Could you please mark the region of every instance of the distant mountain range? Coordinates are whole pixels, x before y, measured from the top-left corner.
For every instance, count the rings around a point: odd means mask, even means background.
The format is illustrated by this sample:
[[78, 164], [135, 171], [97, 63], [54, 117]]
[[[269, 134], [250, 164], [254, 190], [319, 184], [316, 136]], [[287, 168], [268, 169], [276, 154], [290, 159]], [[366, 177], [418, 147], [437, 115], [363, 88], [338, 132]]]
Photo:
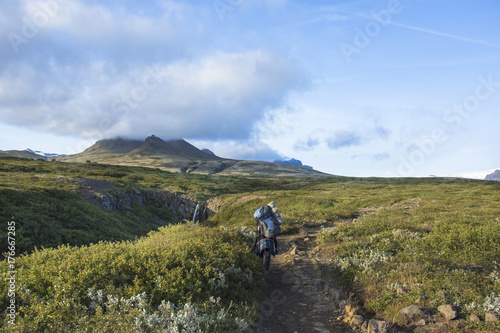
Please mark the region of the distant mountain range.
[[31, 150], [19, 151], [0, 151], [0, 156], [12, 156], [36, 159], [48, 159], [66, 162], [78, 162], [82, 163], [91, 162], [107, 164], [150, 167], [176, 173], [189, 173], [213, 175], [264, 176], [307, 177], [326, 177], [332, 175], [313, 170], [307, 167], [303, 167], [301, 162], [297, 160], [290, 160], [286, 163], [278, 163], [259, 161], [248, 161], [223, 158], [216, 155], [208, 149], [201, 150], [182, 139], [165, 141], [153, 135], [142, 141], [119, 138], [113, 139], [100, 140], [81, 153], [69, 155], [45, 154], [41, 152]]
[[487, 175], [485, 178], [485, 180], [489, 180], [500, 181], [500, 170], [496, 170], [496, 171], [492, 173]]
[[47, 153], [40, 151], [33, 151], [32, 149], [28, 148], [27, 147], [26, 151], [32, 153], [49, 158], [51, 157], [60, 156], [65, 156], [65, 154]]
[[313, 166], [303, 165], [301, 161], [293, 158], [290, 159], [286, 160], [276, 160], [273, 162], [278, 163], [290, 165], [294, 165], [303, 167], [311, 169], [313, 169]]
[[17, 150], [1, 151], [0, 149], [0, 156], [11, 156], [24, 158], [39, 159], [47, 160], [49, 158], [53, 158], [59, 156], [65, 156], [64, 154], [46, 153], [39, 151], [35, 151], [29, 148], [25, 149], [27, 150]]
[[10, 156], [24, 158], [37, 159], [41, 159], [46, 160], [48, 159], [44, 156], [39, 155], [34, 153], [27, 150], [9, 150], [7, 151], [0, 151], [0, 156]]

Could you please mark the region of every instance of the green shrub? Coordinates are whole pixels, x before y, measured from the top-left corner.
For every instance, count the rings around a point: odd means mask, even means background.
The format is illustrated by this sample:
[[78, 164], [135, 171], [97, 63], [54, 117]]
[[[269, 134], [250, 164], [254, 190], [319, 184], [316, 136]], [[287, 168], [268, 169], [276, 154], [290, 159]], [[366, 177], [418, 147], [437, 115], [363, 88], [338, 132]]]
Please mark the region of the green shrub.
[[[261, 274], [261, 261], [249, 251], [251, 240], [236, 231], [204, 227], [192, 224], [164, 227], [134, 242], [106, 242], [80, 247], [61, 246], [56, 249], [39, 250], [16, 259], [16, 284], [20, 287], [16, 300], [19, 311], [16, 326], [17, 330], [35, 332], [102, 330], [112, 331], [122, 327], [134, 327], [136, 331], [142, 328], [146, 331], [155, 331], [161, 327], [174, 327], [183, 315], [196, 317], [213, 332], [217, 331], [216, 327], [225, 327], [230, 331], [253, 321], [262, 285]], [[0, 284], [2, 292], [2, 309], [8, 306], [6, 274], [8, 270], [5, 260], [0, 266], [4, 276]], [[4, 329], [9, 327], [4, 318]]]
[[[324, 252], [322, 256], [330, 257], [329, 272], [348, 287], [356, 291], [366, 309], [390, 321], [397, 317], [398, 310], [413, 303], [423, 294], [427, 300], [419, 305], [433, 309], [442, 304], [453, 304], [464, 317], [472, 313], [483, 316], [486, 311], [500, 311], [500, 267], [498, 263], [500, 256], [500, 208], [497, 204], [500, 200], [499, 184], [463, 181], [433, 184], [426, 181], [422, 181], [409, 187], [405, 184], [378, 188], [381, 205], [360, 216], [353, 222], [322, 230], [317, 237]], [[373, 189], [366, 188], [359, 194], [372, 206]], [[360, 209], [367, 206], [358, 201]]]

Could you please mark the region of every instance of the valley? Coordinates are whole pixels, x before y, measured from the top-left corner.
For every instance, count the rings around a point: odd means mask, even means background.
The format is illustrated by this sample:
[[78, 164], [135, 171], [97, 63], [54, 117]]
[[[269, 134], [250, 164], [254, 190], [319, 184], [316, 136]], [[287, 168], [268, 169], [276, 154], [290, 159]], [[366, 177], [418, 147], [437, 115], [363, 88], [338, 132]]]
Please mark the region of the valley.
[[[425, 332], [496, 331], [499, 324], [490, 320], [498, 315], [500, 304], [499, 256], [500, 238], [499, 208], [500, 190], [498, 182], [460, 179], [423, 178], [280, 177], [230, 176], [167, 172], [160, 169], [87, 162], [66, 162], [0, 157], [0, 218], [5, 222], [16, 220], [17, 274], [17, 329], [36, 332], [69, 330], [73, 332], [96, 331], [155, 332], [176, 326], [180, 331], [235, 332], [265, 332], [273, 327], [260, 319], [269, 289], [281, 288], [283, 273], [289, 271], [302, 278], [300, 284], [284, 284], [290, 310], [311, 305], [304, 298], [317, 299], [322, 312], [312, 326], [333, 332], [352, 329], [343, 320], [353, 320], [346, 311], [353, 308], [368, 323], [373, 320], [387, 323], [387, 329]], [[264, 276], [261, 259], [249, 253], [256, 224], [252, 217], [256, 207], [275, 201], [285, 221], [280, 238], [283, 252], [272, 261], [270, 274]], [[405, 317], [400, 311], [411, 305], [416, 305], [426, 314], [421, 318]], [[456, 319], [445, 321], [437, 308], [450, 304], [457, 312]], [[196, 223], [190, 222], [197, 204], [208, 209], [207, 216]], [[317, 286], [323, 282], [342, 298], [331, 303], [329, 294]], [[2, 233], [2, 247], [7, 248], [6, 228]], [[6, 278], [8, 270], [4, 259], [1, 270]], [[198, 326], [190, 326], [186, 319], [198, 320]], [[4, 278], [0, 286], [4, 293], [8, 289]], [[8, 299], [3, 297], [2, 307], [6, 308]]]

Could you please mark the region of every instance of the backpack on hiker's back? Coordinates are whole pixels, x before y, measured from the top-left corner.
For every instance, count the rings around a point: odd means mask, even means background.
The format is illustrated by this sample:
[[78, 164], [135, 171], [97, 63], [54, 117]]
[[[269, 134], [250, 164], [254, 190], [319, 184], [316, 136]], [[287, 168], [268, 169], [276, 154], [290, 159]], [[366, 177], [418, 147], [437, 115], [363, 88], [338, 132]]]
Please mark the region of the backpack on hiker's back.
[[277, 236], [281, 231], [279, 226], [283, 224], [284, 221], [279, 212], [276, 206], [274, 201], [266, 205], [261, 207], [255, 212], [254, 217], [258, 220], [260, 225], [262, 229], [262, 234], [267, 238], [272, 238]]

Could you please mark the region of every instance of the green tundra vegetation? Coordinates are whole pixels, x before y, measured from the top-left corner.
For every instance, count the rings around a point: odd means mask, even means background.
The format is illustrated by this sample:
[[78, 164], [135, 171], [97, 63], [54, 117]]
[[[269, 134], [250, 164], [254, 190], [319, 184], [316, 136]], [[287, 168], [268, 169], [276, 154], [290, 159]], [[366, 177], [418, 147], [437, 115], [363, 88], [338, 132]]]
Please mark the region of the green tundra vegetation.
[[[263, 289], [260, 260], [250, 253], [251, 233], [242, 231], [254, 228], [253, 212], [260, 206], [274, 200], [285, 220], [283, 233], [297, 233], [305, 226], [321, 228], [316, 244], [322, 258], [323, 278], [356, 295], [356, 299], [368, 313], [390, 322], [405, 323], [397, 311], [418, 301], [421, 306], [434, 311], [440, 304], [452, 304], [464, 319], [473, 313], [484, 319], [486, 312], [500, 313], [500, 183], [460, 179], [426, 178], [261, 178], [174, 174], [154, 169], [86, 163], [82, 164], [7, 158], [0, 158], [0, 211], [2, 248], [7, 249], [7, 223], [13, 216], [16, 223], [16, 249], [24, 255], [16, 256], [16, 275], [18, 315], [14, 331], [39, 332], [68, 331], [132, 332], [181, 331], [251, 331], [256, 319], [257, 305]], [[97, 179], [111, 183], [119, 189], [145, 191], [166, 190], [184, 193], [200, 203], [216, 200], [219, 211], [202, 225], [178, 221], [164, 207], [140, 205], [132, 202], [130, 208], [111, 210], [102, 208], [83, 198], [78, 179]], [[4, 277], [0, 283], [2, 309], [8, 306], [7, 264], [5, 260], [0, 265]], [[470, 331], [491, 330], [495, 324], [465, 322], [460, 328]], [[4, 317], [3, 330], [12, 329]]]
[[[190, 224], [163, 227], [136, 241], [101, 242], [87, 246], [73, 247], [64, 245], [31, 253], [16, 260], [16, 282], [19, 286], [16, 296], [19, 314], [14, 327], [4, 323], [9, 328], [22, 332], [159, 332], [166, 328], [168, 332], [186, 331], [191, 332], [244, 331], [254, 319], [262, 283], [260, 275], [260, 262], [257, 257], [248, 255], [248, 249], [251, 239], [234, 231], [211, 228]], [[8, 289], [8, 282], [3, 278], [0, 287], [4, 290]], [[9, 301], [3, 297], [1, 306], [6, 309]], [[4, 272], [8, 270], [4, 262], [1, 268]]]

